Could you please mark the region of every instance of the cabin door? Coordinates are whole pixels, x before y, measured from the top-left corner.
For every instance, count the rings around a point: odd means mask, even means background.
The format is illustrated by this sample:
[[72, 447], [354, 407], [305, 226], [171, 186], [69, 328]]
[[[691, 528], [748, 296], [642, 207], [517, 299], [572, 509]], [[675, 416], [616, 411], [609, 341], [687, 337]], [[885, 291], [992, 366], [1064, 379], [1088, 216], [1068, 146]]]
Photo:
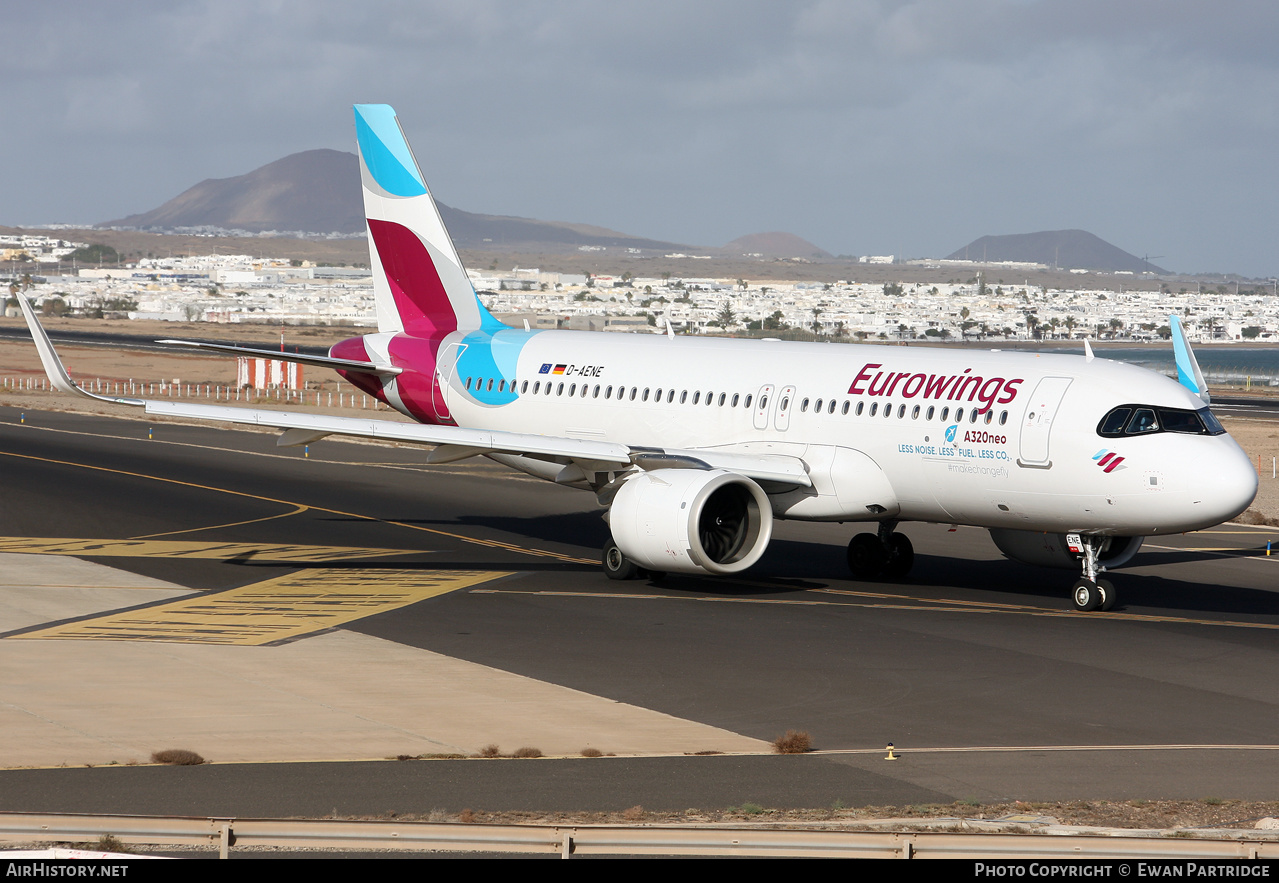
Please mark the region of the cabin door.
[[788, 430], [791, 411], [794, 405], [795, 391], [795, 386], [789, 385], [783, 387], [777, 395], [778, 399], [775, 420], [775, 427], [779, 432]]
[[1063, 396], [1073, 379], [1065, 377], [1044, 377], [1039, 382], [1029, 400], [1021, 426], [1018, 465], [1045, 468], [1051, 467], [1049, 442], [1053, 423]]
[[758, 430], [768, 430], [770, 409], [774, 404], [774, 387], [771, 383], [760, 387], [755, 400], [756, 404], [754, 415], [754, 428]]

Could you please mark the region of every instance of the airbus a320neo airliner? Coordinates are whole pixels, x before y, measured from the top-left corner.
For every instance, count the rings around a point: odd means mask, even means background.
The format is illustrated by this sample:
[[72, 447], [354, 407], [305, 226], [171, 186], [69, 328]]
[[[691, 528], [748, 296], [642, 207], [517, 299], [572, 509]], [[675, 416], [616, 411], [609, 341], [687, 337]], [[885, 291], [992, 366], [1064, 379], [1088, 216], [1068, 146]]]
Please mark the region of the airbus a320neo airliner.
[[[1081, 570], [1070, 597], [1078, 610], [1109, 609], [1116, 601], [1114, 586], [1098, 574], [1132, 560], [1145, 536], [1185, 532], [1218, 524], [1243, 512], [1256, 494], [1257, 476], [1248, 458], [1212, 415], [1204, 380], [1175, 316], [1172, 323], [1180, 383], [1143, 369], [1093, 357], [915, 347], [839, 346], [771, 341], [517, 329], [497, 321], [477, 298], [391, 106], [357, 105], [355, 115], [379, 332], [337, 343], [326, 359], [182, 341], [170, 342], [330, 367], [362, 390], [418, 421], [414, 424], [122, 398], [107, 400], [145, 407], [147, 413], [279, 428], [281, 445], [300, 445], [331, 435], [365, 436], [435, 446], [425, 459], [436, 464], [481, 455], [541, 478], [593, 492], [606, 509], [612, 540], [603, 552], [603, 569], [610, 578], [658, 577], [667, 572], [725, 575], [742, 572], [762, 557], [777, 519], [865, 523], [848, 545], [847, 562], [857, 579], [903, 579], [912, 567], [913, 545], [897, 526], [912, 521], [985, 527], [1003, 554], [1019, 561]], [[25, 298], [20, 298], [47, 372], [60, 390], [91, 396], [69, 378]]]

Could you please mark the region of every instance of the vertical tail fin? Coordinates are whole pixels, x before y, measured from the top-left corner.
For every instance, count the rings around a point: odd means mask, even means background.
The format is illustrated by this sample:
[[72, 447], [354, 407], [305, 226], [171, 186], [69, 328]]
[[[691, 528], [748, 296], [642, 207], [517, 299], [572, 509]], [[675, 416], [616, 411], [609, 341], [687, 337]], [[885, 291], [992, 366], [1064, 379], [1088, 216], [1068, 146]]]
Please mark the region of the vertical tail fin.
[[354, 110], [379, 331], [402, 331], [421, 337], [441, 337], [449, 332], [503, 327], [479, 302], [393, 110], [389, 105], [355, 105]]

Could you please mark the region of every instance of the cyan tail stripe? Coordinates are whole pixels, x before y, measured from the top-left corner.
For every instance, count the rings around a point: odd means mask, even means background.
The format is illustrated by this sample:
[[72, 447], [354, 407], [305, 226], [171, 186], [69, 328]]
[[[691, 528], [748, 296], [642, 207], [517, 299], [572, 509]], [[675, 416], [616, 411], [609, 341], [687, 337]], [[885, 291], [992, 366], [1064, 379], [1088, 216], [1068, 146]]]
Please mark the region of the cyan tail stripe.
[[388, 193], [402, 197], [419, 196], [427, 192], [426, 187], [398, 124], [394, 110], [388, 105], [355, 105], [357, 138], [365, 165], [379, 186]]

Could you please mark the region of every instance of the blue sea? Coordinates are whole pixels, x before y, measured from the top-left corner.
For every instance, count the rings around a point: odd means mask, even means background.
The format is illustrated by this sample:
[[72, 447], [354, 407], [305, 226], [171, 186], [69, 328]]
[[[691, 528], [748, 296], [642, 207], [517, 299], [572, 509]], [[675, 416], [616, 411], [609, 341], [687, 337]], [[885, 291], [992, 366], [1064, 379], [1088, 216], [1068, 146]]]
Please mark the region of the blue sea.
[[[1192, 344], [1195, 356], [1206, 377], [1211, 381], [1214, 375], [1241, 380], [1251, 376], [1255, 382], [1273, 379], [1279, 382], [1279, 347], [1251, 347], [1239, 346], [1217, 347], [1196, 346]], [[1158, 372], [1175, 375], [1175, 367], [1171, 341], [1139, 347], [1110, 348], [1094, 347], [1096, 357], [1131, 363]], [[1046, 348], [1036, 351], [1083, 355], [1084, 351], [1082, 347]], [[1017, 349], [1031, 349], [1026, 346]]]

